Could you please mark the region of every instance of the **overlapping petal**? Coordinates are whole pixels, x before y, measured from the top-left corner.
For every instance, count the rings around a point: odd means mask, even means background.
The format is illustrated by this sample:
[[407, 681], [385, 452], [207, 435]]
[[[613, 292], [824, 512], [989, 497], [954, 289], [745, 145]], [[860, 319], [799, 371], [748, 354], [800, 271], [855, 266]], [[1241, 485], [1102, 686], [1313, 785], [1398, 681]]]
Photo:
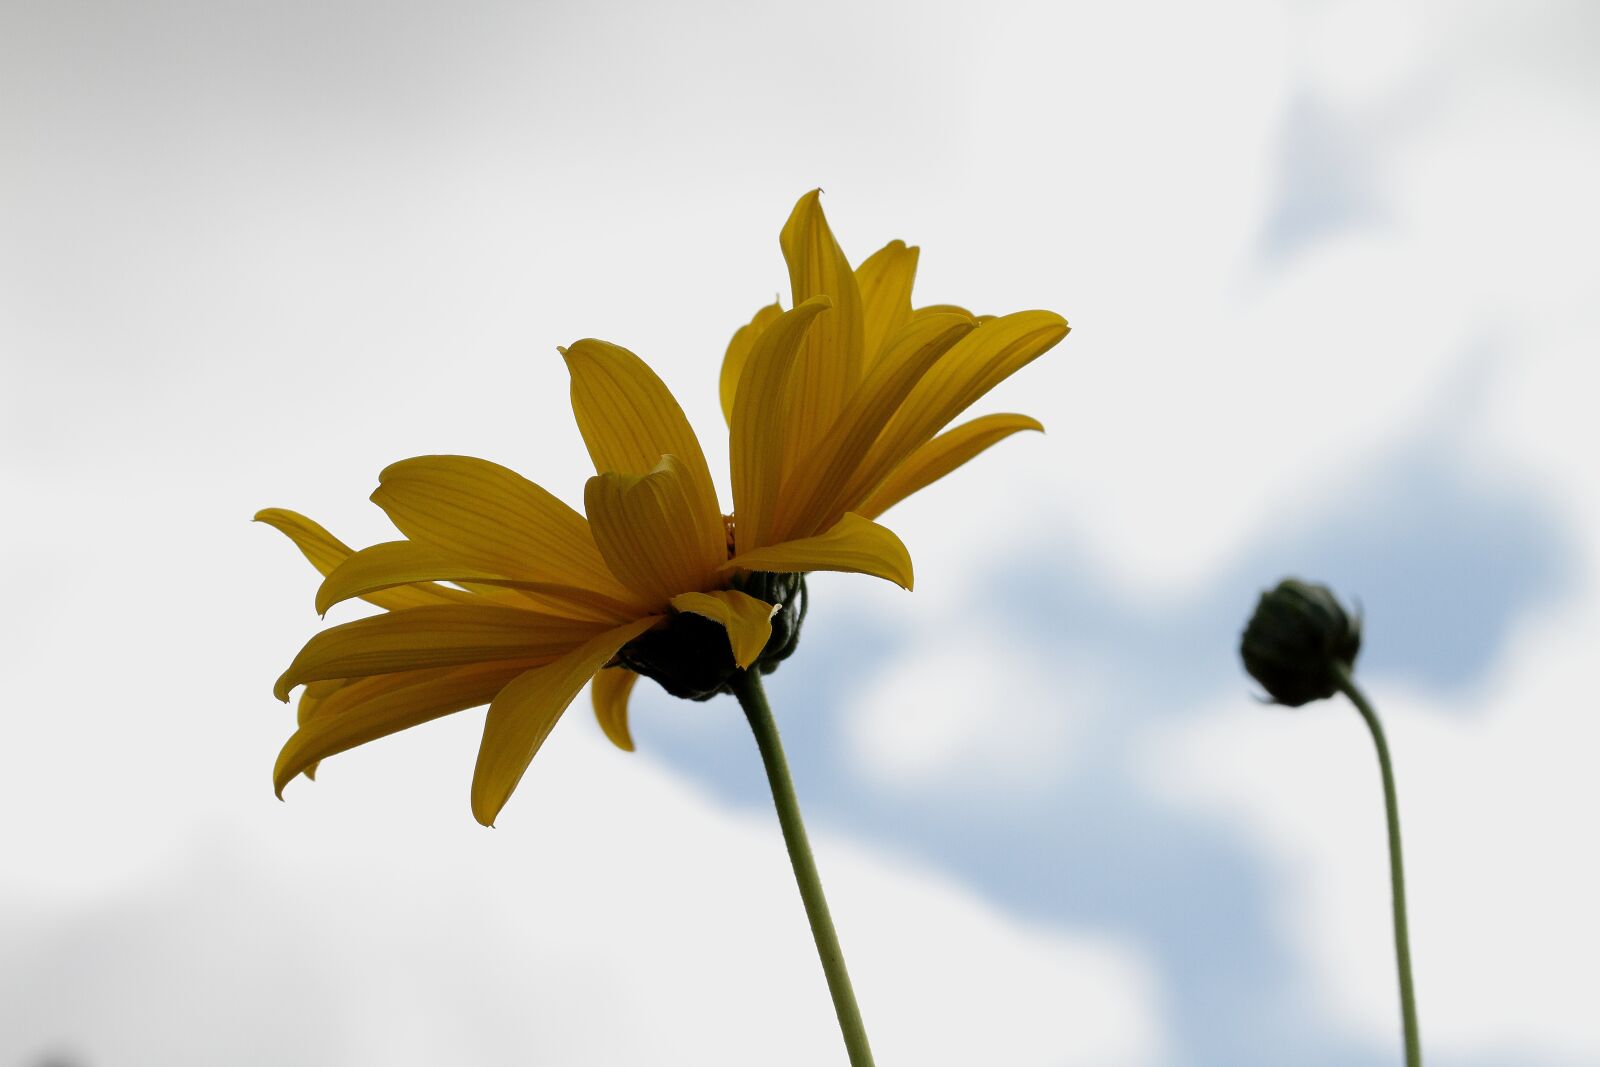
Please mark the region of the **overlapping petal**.
[[1057, 344], [1068, 333], [1068, 325], [1060, 316], [1048, 311], [1027, 311], [1006, 315], [981, 324], [942, 356], [915, 386], [859, 466], [845, 495], [854, 502], [864, 501], [905, 460], [971, 404], [1010, 375]]
[[485, 573], [521, 576], [533, 580], [588, 589], [622, 601], [629, 595], [616, 583], [605, 566], [583, 517], [533, 482], [499, 464], [466, 456], [418, 456], [390, 465], [380, 475], [380, 485], [371, 497], [406, 537]]
[[524, 672], [499, 691], [490, 704], [472, 786], [472, 810], [481, 824], [491, 827], [543, 741], [579, 691], [622, 646], [661, 620], [659, 616], [649, 616], [597, 635], [548, 664]]
[[908, 550], [892, 531], [856, 514], [847, 514], [825, 534], [762, 547], [737, 555], [722, 567], [724, 571], [742, 570], [787, 573], [818, 571], [838, 571], [862, 573], [884, 578], [910, 590], [913, 585], [913, 569]]
[[683, 470], [684, 484], [693, 507], [694, 533], [700, 544], [698, 553], [725, 554], [725, 530], [711, 477], [700, 445], [686, 417], [666, 386], [641, 359], [626, 349], [601, 341], [585, 338], [562, 351], [571, 375], [571, 398], [577, 423], [599, 474], [644, 475], [651, 472], [663, 455], [675, 456]]
[[609, 568], [618, 580], [654, 608], [661, 609], [678, 592], [705, 589], [714, 583], [718, 565], [726, 558], [726, 535], [710, 546], [699, 535], [695, 496], [691, 480], [677, 456], [665, 455], [646, 475], [606, 472], [591, 478], [585, 488], [585, 503], [596, 541]]
[[490, 663], [443, 669], [413, 671], [368, 677], [345, 684], [320, 700], [313, 715], [302, 718], [300, 725], [281, 751], [274, 772], [274, 787], [280, 798], [286, 785], [299, 773], [311, 773], [321, 759], [448, 714], [488, 703], [500, 689], [529, 669], [526, 664]]
[[[352, 549], [309, 518], [287, 509], [270, 508], [259, 511], [254, 517], [254, 521], [266, 523], [288, 536], [307, 559], [325, 577], [354, 553]], [[391, 587], [365, 594], [362, 598], [380, 607], [391, 610], [418, 606], [473, 602], [472, 594], [437, 586]]]
[[912, 312], [911, 295], [920, 250], [896, 239], [872, 255], [856, 268], [855, 275], [863, 306], [863, 366], [867, 371], [882, 353], [886, 345], [910, 319]]
[[934, 363], [976, 325], [963, 315], [932, 315], [905, 325], [872, 368], [826, 436], [797, 465], [783, 486], [777, 512], [770, 529], [761, 531], [762, 543], [813, 535], [832, 526], [856, 502], [844, 496], [861, 461], [903, 401]]
[[785, 413], [792, 398], [789, 387], [794, 365], [814, 321], [832, 305], [828, 296], [814, 297], [778, 317], [760, 336], [744, 368], [736, 394], [730, 432], [731, 475], [736, 517], [735, 534], [737, 551], [745, 551], [763, 543], [782, 482], [787, 444], [781, 433]]
[[725, 420], [731, 428], [732, 423], [734, 402], [742, 372], [756, 341], [770, 324], [777, 319], [782, 312], [780, 305], [775, 302], [759, 309], [749, 323], [737, 330], [726, 349], [720, 373], [719, 388], [720, 401]]
[[341, 601], [409, 583], [424, 582], [451, 582], [516, 589], [529, 604], [547, 613], [580, 620], [617, 623], [642, 614], [636, 597], [624, 602], [588, 589], [540, 580], [538, 566], [521, 567], [509, 575], [470, 566], [427, 545], [412, 541], [380, 542], [353, 554], [327, 575], [317, 593], [316, 608], [322, 614]]
[[323, 679], [348, 678], [507, 659], [530, 664], [551, 660], [591, 637], [602, 626], [505, 606], [468, 604], [419, 607], [360, 619], [324, 630], [312, 637], [277, 682], [273, 693], [285, 702], [295, 685]]
[[917, 449], [856, 510], [865, 517], [875, 519], [891, 506], [956, 469], [993, 445], [1017, 432], [1028, 431], [1044, 432], [1042, 424], [1027, 415], [1004, 413], [976, 418], [941, 434]]

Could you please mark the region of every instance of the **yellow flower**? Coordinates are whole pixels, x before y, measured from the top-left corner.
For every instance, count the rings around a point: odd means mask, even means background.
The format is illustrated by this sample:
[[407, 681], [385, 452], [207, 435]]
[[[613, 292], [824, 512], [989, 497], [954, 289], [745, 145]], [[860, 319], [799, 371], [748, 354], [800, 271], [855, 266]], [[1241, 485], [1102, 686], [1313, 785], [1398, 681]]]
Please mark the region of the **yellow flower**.
[[457, 455], [418, 457], [387, 467], [373, 496], [404, 537], [354, 552], [311, 520], [277, 508], [256, 515], [288, 535], [325, 577], [316, 597], [317, 610], [360, 597], [387, 611], [325, 630], [311, 639], [276, 683], [280, 700], [302, 684], [298, 729], [283, 748], [273, 775], [277, 791], [328, 756], [457, 710], [489, 704], [472, 790], [473, 814], [490, 826], [555, 722], [591, 678], [595, 712], [608, 738], [631, 750], [626, 704], [638, 669], [682, 695], [710, 696], [734, 669], [769, 669], [792, 648], [801, 575], [818, 570], [863, 572], [912, 587], [912, 563], [902, 542], [873, 518], [1017, 430], [1042, 428], [1026, 415], [988, 415], [944, 431], [951, 421], [996, 384], [1058, 342], [1069, 330], [1061, 316], [1043, 310], [980, 318], [952, 305], [913, 309], [909, 298], [918, 250], [894, 241], [852, 270], [829, 230], [814, 191], [800, 200], [780, 234], [795, 306], [762, 308], [731, 340], [724, 363], [720, 391], [729, 430], [734, 515], [723, 516], [700, 444], [672, 394], [640, 358], [617, 346], [589, 338], [564, 349], [576, 421], [598, 472], [585, 486], [584, 517], [511, 469]]

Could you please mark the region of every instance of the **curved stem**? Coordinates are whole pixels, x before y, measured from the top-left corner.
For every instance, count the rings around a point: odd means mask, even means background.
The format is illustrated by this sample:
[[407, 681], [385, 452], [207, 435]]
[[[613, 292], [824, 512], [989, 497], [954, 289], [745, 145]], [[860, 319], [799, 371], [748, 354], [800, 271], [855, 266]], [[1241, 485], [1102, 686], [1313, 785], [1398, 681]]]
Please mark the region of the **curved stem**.
[[1382, 777], [1386, 809], [1392, 892], [1394, 934], [1399, 981], [1407, 1067], [1421, 1067], [1421, 1053], [1411, 965], [1397, 796], [1391, 760], [1385, 736], [1375, 710], [1354, 682], [1346, 668], [1338, 666], [1339, 688], [1357, 708], [1371, 732], [1377, 751]]
[[802, 820], [795, 791], [774, 720], [757, 670], [736, 672], [731, 686], [753, 730], [769, 781], [782, 831], [852, 1067], [872, 1067], [873, 1061], [868, 1040]]

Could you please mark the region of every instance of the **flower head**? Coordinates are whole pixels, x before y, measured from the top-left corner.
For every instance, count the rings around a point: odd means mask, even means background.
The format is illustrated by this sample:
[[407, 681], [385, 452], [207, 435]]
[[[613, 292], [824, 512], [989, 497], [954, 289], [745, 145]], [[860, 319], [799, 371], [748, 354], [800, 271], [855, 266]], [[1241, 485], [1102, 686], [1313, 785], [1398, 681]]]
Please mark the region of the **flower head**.
[[298, 728], [279, 756], [274, 775], [277, 790], [327, 756], [440, 716], [487, 703], [489, 708], [472, 789], [473, 815], [491, 825], [555, 722], [590, 679], [596, 715], [608, 738], [631, 750], [626, 701], [640, 673], [677, 695], [703, 699], [725, 689], [735, 670], [771, 670], [794, 649], [805, 601], [804, 573], [851, 570], [912, 587], [911, 557], [896, 535], [874, 521], [884, 510], [1018, 430], [1042, 428], [1026, 415], [990, 415], [944, 429], [986, 391], [1064, 338], [1068, 325], [1051, 311], [978, 318], [952, 305], [912, 309], [910, 291], [918, 251], [895, 241], [851, 270], [812, 193], [802, 198], [781, 233], [793, 291], [792, 308], [763, 307], [729, 344], [722, 372], [722, 405], [729, 424], [734, 512], [723, 515], [700, 444], [676, 400], [646, 364], [627, 349], [589, 338], [562, 350], [569, 371], [574, 415], [597, 472], [585, 485], [583, 515], [515, 472], [482, 459], [424, 456], [389, 466], [372, 496], [403, 537], [353, 552], [313, 521], [273, 508], [256, 516], [288, 534], [323, 575], [317, 609], [361, 597], [386, 611], [324, 630], [308, 642], [274, 687], [281, 700], [302, 684]]

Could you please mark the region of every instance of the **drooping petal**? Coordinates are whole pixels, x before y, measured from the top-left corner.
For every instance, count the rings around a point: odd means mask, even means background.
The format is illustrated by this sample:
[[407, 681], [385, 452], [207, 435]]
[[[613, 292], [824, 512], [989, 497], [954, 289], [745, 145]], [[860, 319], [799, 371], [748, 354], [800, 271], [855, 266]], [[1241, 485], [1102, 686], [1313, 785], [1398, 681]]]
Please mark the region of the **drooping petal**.
[[622, 750], [632, 752], [635, 748], [629, 727], [628, 708], [630, 694], [639, 677], [635, 672], [622, 667], [607, 667], [595, 674], [591, 684], [591, 697], [597, 720], [606, 737]]
[[643, 602], [657, 609], [679, 592], [702, 589], [713, 583], [718, 566], [726, 557], [726, 536], [712, 548], [699, 537], [691, 484], [678, 457], [667, 454], [645, 475], [605, 472], [587, 481], [584, 500], [598, 546], [611, 572]]
[[781, 232], [780, 242], [789, 270], [795, 307], [814, 296], [825, 295], [832, 301], [832, 309], [821, 315], [806, 337], [792, 373], [788, 390], [790, 399], [784, 418], [783, 435], [788, 444], [785, 469], [830, 427], [861, 378], [863, 362], [863, 329], [861, 301], [854, 273], [833, 235], [821, 209], [818, 190], [801, 197]]
[[855, 275], [863, 306], [863, 349], [864, 367], [869, 370], [890, 339], [900, 331], [912, 314], [911, 294], [920, 250], [897, 239], [871, 255], [856, 268]]
[[577, 423], [599, 474], [646, 475], [665, 454], [675, 456], [683, 470], [685, 486], [693, 506], [694, 530], [705, 551], [726, 556], [726, 533], [711, 477], [700, 445], [684, 413], [665, 385], [641, 359], [623, 347], [592, 339], [582, 339], [563, 351], [571, 376], [571, 397]]
[[624, 626], [605, 631], [551, 663], [523, 673], [499, 692], [490, 705], [472, 785], [472, 810], [480, 824], [491, 827], [543, 741], [578, 692], [622, 646], [660, 621], [661, 616], [648, 616]]
[[740, 377], [755, 342], [770, 324], [783, 312], [777, 301], [757, 311], [751, 321], [736, 332], [727, 347], [721, 370], [719, 386], [721, 406], [726, 421], [731, 428], [734, 402]]
[[868, 373], [831, 430], [809, 454], [801, 458], [785, 483], [767, 539], [774, 542], [813, 535], [829, 528], [857, 502], [844, 497], [862, 459], [908, 394], [933, 363], [976, 326], [969, 318], [957, 315], [930, 316], [904, 327]]
[[853, 513], [844, 515], [833, 528], [821, 535], [758, 548], [736, 556], [723, 566], [724, 571], [736, 570], [783, 572], [838, 571], [863, 573], [883, 578], [910, 590], [913, 585], [913, 570], [909, 553], [898, 537], [886, 528]]
[[771, 619], [779, 607], [737, 590], [723, 589], [707, 592], [684, 593], [672, 598], [671, 605], [678, 611], [699, 614], [723, 625], [727, 630], [735, 663], [741, 669], [748, 668], [762, 652], [771, 636]]
[[912, 453], [986, 392], [1059, 342], [1069, 332], [1066, 321], [1049, 311], [1024, 311], [982, 323], [940, 358], [915, 386], [859, 466], [845, 497], [852, 502], [863, 501]]
[[304, 719], [281, 751], [274, 770], [274, 789], [281, 798], [285, 786], [300, 772], [311, 773], [320, 760], [384, 736], [460, 710], [488, 703], [503, 687], [528, 670], [527, 664], [492, 663], [363, 678], [349, 683], [323, 699], [314, 715]]
[[581, 620], [615, 623], [638, 616], [637, 604], [621, 602], [590, 590], [538, 580], [534, 567], [508, 576], [468, 565], [427, 545], [407, 540], [376, 544], [351, 555], [329, 574], [317, 592], [317, 612], [324, 613], [343, 600], [402, 584], [425, 581], [466, 583], [515, 589], [541, 611]]
[[1017, 414], [994, 414], [974, 419], [939, 435], [913, 452], [858, 509], [859, 514], [874, 519], [896, 503], [958, 468], [998, 442], [1020, 431], [1043, 431], [1043, 425], [1029, 416]]
[[393, 463], [380, 474], [380, 485], [371, 497], [408, 539], [428, 546], [464, 564], [495, 574], [514, 574], [548, 582], [585, 588], [619, 599], [627, 598], [606, 569], [583, 517], [544, 489], [513, 471], [489, 461], [463, 456], [424, 456]]
[[[297, 704], [297, 725], [304, 726], [318, 711], [328, 696], [349, 682], [344, 679], [332, 679], [313, 682], [303, 688]], [[309, 780], [315, 780], [317, 765], [314, 761], [304, 768], [303, 772]]]
[[[254, 521], [266, 523], [288, 536], [311, 564], [325, 577], [353, 553], [350, 548], [314, 521], [288, 509], [269, 508], [259, 511], [254, 517]], [[394, 587], [364, 595], [363, 599], [385, 609], [394, 610], [419, 606], [474, 602], [470, 594], [437, 586]]]
[[795, 361], [812, 322], [830, 306], [829, 297], [813, 297], [776, 319], [758, 339], [745, 366], [735, 397], [730, 433], [731, 475], [736, 517], [735, 538], [739, 552], [764, 543], [765, 532], [781, 486], [788, 443], [782, 433], [784, 414], [792, 397], [788, 386]]
[[274, 692], [284, 702], [295, 685], [322, 679], [345, 678], [501, 660], [535, 663], [552, 659], [595, 634], [598, 625], [504, 606], [467, 604], [418, 607], [360, 619], [324, 630], [310, 639], [275, 685]]

